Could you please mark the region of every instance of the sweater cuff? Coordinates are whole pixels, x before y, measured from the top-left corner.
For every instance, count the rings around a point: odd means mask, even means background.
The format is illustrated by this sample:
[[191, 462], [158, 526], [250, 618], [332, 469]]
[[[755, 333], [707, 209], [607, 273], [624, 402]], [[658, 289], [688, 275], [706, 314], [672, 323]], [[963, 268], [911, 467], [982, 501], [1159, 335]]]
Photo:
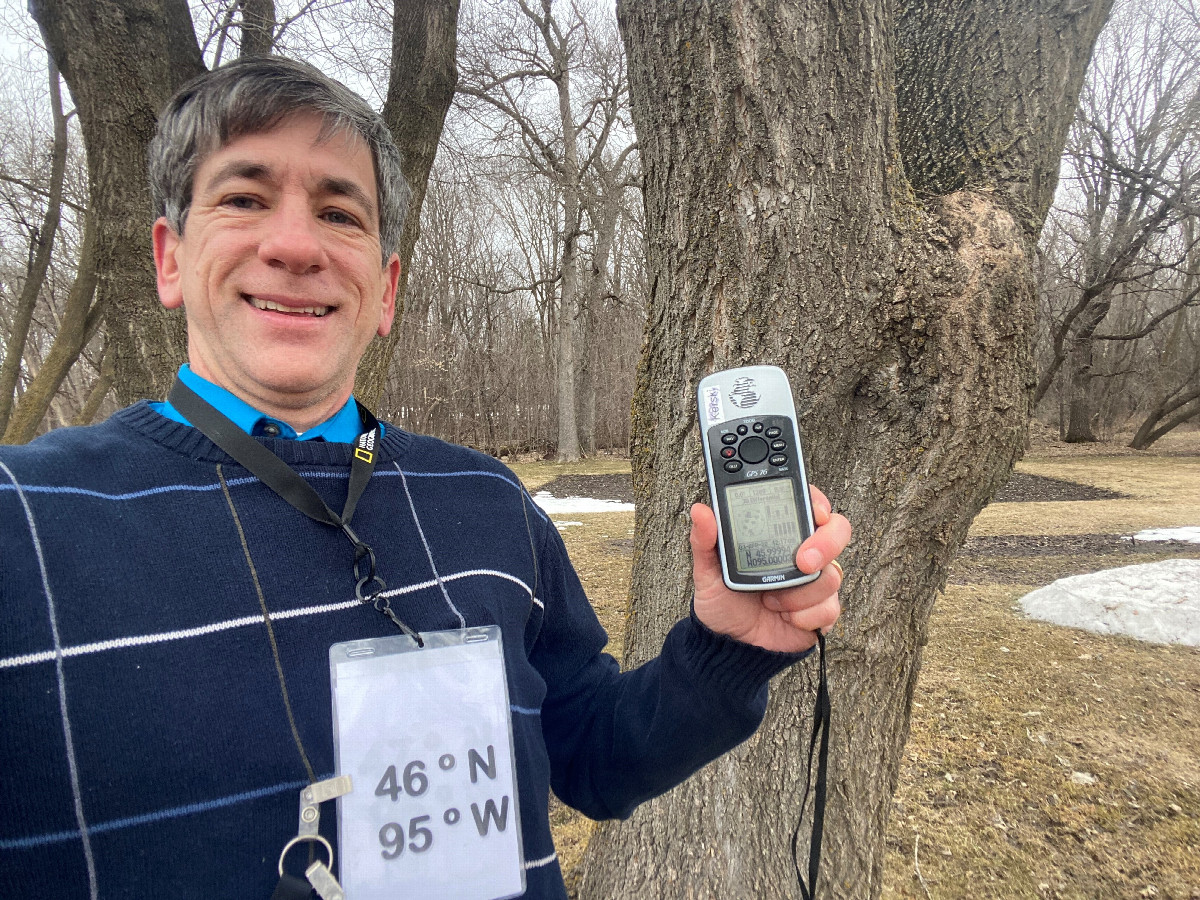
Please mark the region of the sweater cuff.
[[812, 654], [814, 647], [801, 652], [783, 652], [764, 649], [710, 629], [696, 616], [693, 608], [688, 618], [679, 622], [673, 630], [680, 640], [679, 653], [687, 668], [696, 673], [697, 677], [721, 692], [730, 694], [751, 702], [774, 676]]

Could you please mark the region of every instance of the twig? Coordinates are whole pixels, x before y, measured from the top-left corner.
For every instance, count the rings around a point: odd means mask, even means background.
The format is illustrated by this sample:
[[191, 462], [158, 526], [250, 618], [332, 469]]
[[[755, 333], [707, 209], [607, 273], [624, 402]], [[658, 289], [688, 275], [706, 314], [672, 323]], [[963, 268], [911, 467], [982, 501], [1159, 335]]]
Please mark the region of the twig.
[[924, 890], [926, 897], [931, 900], [931, 895], [927, 884], [920, 870], [918, 857], [919, 843], [919, 834], [915, 834], [914, 851], [914, 864], [915, 872]]

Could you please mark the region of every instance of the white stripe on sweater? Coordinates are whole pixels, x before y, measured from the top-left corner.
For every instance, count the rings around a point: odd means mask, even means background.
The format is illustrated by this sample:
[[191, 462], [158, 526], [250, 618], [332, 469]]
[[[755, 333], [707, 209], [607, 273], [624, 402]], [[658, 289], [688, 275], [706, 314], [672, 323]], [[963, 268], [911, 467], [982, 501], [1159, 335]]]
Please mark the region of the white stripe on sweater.
[[548, 865], [554, 862], [557, 858], [557, 853], [552, 853], [552, 854], [537, 860], [527, 861], [524, 864], [524, 869], [529, 870]]
[[[262, 626], [262, 615], [235, 618], [186, 629], [123, 637], [43, 651], [0, 659], [0, 669], [43, 663], [62, 658], [68, 658], [102, 652], [199, 637], [241, 627]], [[272, 621], [337, 612], [363, 605], [357, 599], [346, 601], [272, 612]], [[472, 569], [444, 576], [443, 581], [482, 576], [504, 579], [520, 586], [528, 593], [531, 589], [524, 581], [504, 571], [485, 569]], [[422, 582], [383, 591], [382, 596], [393, 597], [433, 587], [438, 581], [431, 579]], [[543, 602], [534, 597], [532, 603], [544, 608]]]
[[433, 575], [447, 605], [458, 619], [460, 628], [466, 629], [466, 620], [450, 598], [443, 579], [439, 575], [432, 553], [419, 519], [411, 493], [404, 473], [396, 462], [395, 469], [400, 475], [402, 486], [406, 496], [415, 525], [425, 551]]
[[63, 664], [64, 653], [61, 642], [54, 599], [50, 586], [43, 552], [32, 511], [16, 477], [1, 460], [0, 466], [13, 484], [24, 511], [37, 558], [48, 612], [54, 646], [51, 656], [55, 662], [59, 703], [76, 821], [80, 832], [88, 876], [90, 896], [91, 900], [99, 900], [98, 880], [88, 827], [83, 808], [82, 794], [69, 714]]

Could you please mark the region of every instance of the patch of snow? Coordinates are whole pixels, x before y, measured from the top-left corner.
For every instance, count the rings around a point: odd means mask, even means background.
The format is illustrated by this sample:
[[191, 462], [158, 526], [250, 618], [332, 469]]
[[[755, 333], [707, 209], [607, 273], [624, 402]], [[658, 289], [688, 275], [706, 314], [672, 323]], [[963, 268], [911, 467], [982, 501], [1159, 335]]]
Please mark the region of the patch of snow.
[[1036, 619], [1104, 634], [1123, 634], [1148, 642], [1200, 646], [1200, 560], [1177, 559], [1119, 568], [1061, 579], [1026, 595], [1019, 601], [1026, 614]]
[[596, 513], [603, 512], [634, 511], [634, 505], [613, 500], [606, 500], [578, 497], [556, 498], [547, 491], [539, 491], [533, 495], [533, 501], [548, 514]]
[[557, 529], [561, 531], [570, 526], [581, 526], [584, 524], [580, 521], [556, 521], [554, 523]]
[[1200, 526], [1185, 526], [1187, 527], [1152, 529], [1144, 530], [1128, 538], [1136, 542], [1144, 541], [1149, 542], [1174, 541], [1196, 543], [1200, 543]]

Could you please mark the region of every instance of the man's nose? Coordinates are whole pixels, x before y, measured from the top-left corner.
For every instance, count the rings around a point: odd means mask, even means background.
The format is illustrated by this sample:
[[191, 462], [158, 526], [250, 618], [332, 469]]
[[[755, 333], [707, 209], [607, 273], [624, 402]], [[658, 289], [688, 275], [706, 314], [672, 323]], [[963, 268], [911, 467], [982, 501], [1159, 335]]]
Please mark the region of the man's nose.
[[286, 268], [291, 274], [304, 274], [324, 269], [328, 262], [320, 230], [321, 224], [307, 203], [288, 198], [281, 201], [272, 214], [264, 222], [265, 232], [259, 246], [259, 258], [269, 265]]

